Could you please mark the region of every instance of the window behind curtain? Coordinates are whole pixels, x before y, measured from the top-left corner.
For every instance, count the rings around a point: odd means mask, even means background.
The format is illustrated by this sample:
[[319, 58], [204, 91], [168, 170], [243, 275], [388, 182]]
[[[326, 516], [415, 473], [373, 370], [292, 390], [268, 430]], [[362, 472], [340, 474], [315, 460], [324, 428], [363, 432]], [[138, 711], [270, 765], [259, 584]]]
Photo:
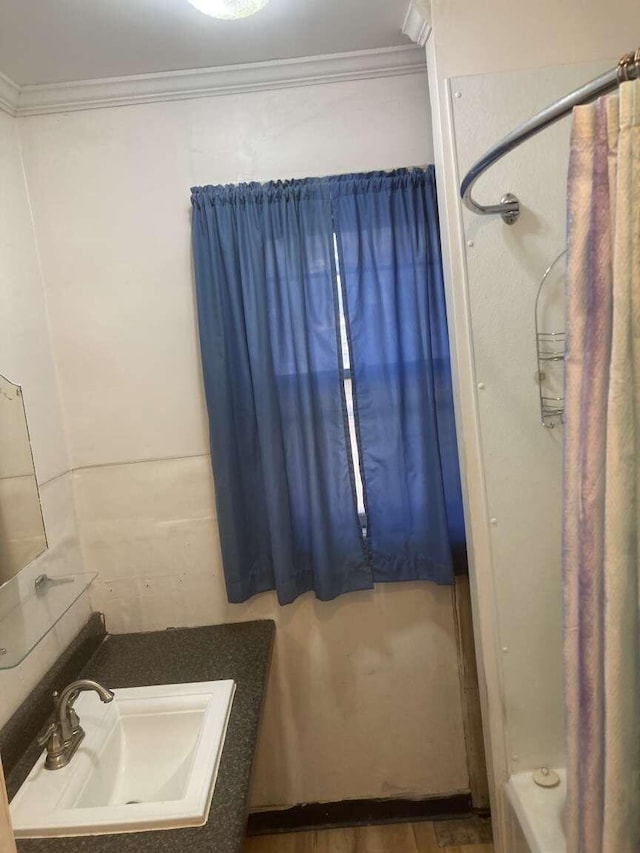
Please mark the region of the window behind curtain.
[[360, 446], [368, 538], [374, 581], [427, 579], [448, 582], [451, 577], [452, 543], [463, 536], [460, 484], [457, 461], [446, 318], [438, 226], [434, 170], [341, 176], [331, 179], [331, 195], [349, 337], [356, 422]]
[[374, 582], [419, 579], [452, 583], [452, 560], [461, 514], [433, 169], [286, 182], [193, 189], [193, 240], [200, 337], [223, 558], [230, 601], [241, 601], [264, 589], [276, 589], [282, 604], [311, 589], [321, 599], [372, 586]]

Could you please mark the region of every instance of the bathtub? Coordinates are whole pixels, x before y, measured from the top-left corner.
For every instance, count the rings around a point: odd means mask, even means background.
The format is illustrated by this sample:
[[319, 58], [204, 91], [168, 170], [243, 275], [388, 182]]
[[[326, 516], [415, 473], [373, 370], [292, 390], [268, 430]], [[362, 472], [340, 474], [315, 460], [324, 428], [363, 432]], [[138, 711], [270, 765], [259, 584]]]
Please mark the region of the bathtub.
[[[562, 768], [554, 768], [560, 777], [560, 784], [554, 788], [544, 788], [534, 784], [531, 772], [525, 772], [512, 775], [506, 784], [505, 791], [513, 813], [511, 817], [518, 826], [513, 828], [512, 837], [526, 842], [531, 853], [566, 853], [566, 844], [563, 826], [563, 814], [566, 795], [566, 770]], [[511, 844], [514, 851], [526, 853], [525, 844], [516, 842]]]

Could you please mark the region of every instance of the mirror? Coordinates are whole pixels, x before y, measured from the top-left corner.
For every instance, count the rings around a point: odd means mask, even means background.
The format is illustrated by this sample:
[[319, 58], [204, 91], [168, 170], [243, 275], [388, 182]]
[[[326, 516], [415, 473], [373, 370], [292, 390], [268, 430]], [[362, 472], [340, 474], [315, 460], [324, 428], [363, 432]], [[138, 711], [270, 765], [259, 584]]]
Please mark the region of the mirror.
[[31, 561], [46, 549], [47, 544], [21, 388], [0, 374], [0, 585], [9, 580]]

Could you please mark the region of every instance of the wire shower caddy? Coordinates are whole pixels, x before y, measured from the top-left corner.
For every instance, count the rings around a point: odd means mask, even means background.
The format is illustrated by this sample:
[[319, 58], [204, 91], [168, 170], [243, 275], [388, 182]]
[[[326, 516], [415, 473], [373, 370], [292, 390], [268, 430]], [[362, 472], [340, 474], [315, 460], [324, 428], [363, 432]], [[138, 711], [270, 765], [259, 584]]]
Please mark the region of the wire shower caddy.
[[539, 389], [541, 422], [545, 428], [552, 429], [564, 423], [564, 392], [561, 388], [563, 384], [566, 340], [565, 330], [541, 331], [540, 312], [541, 296], [546, 283], [557, 265], [565, 258], [567, 252], [565, 248], [553, 261], [542, 276], [535, 301], [535, 323], [537, 362], [538, 369], [537, 380]]

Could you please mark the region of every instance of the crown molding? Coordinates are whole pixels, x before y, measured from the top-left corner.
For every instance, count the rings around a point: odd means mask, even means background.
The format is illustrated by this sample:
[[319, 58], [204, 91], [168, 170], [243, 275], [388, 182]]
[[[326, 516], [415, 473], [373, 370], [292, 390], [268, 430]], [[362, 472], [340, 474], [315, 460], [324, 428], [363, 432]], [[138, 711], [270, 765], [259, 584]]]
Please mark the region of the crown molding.
[[72, 82], [57, 84], [29, 85], [20, 88], [13, 114], [23, 116], [123, 106], [145, 103], [234, 94], [257, 91], [304, 86], [326, 83], [422, 73], [427, 73], [424, 52], [412, 45], [381, 49], [238, 65]]
[[407, 35], [413, 41], [421, 47], [425, 46], [432, 29], [430, 4], [429, 0], [411, 0], [402, 29], [403, 34]]
[[17, 113], [20, 89], [18, 85], [8, 77], [4, 75], [0, 72], [0, 109], [8, 113], [14, 117]]

